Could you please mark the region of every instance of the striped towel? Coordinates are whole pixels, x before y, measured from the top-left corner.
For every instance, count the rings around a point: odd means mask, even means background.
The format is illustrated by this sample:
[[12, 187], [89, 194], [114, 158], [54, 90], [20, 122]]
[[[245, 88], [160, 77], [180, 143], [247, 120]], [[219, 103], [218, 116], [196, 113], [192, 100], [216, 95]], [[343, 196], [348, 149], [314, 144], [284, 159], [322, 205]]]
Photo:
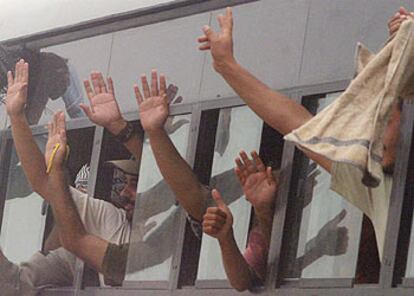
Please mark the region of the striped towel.
[[383, 152], [383, 147], [381, 139], [394, 102], [398, 99], [409, 98], [414, 92], [414, 21], [410, 19], [404, 22], [398, 32], [383, 48], [378, 54], [374, 55], [360, 43], [357, 47], [357, 75], [343, 94], [330, 105], [305, 124], [285, 136], [286, 140], [293, 142], [301, 148], [305, 148], [336, 162], [345, 162], [356, 166], [364, 172], [364, 177], [362, 181], [366, 186], [377, 187], [383, 176], [381, 163]]

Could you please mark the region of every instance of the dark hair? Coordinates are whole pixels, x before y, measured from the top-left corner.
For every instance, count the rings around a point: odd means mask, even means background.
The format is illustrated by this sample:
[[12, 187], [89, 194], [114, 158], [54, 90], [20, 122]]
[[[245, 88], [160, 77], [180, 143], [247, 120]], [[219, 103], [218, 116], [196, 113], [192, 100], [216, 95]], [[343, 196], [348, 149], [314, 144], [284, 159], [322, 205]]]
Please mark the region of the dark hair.
[[62, 96], [65, 92], [69, 84], [69, 70], [67, 64], [67, 59], [65, 59], [56, 54], [49, 52], [39, 52], [39, 68], [41, 80], [45, 92], [48, 97], [52, 99], [56, 99]]
[[46, 93], [46, 95], [53, 99], [62, 96], [66, 90], [68, 82], [67, 81], [68, 71], [67, 60], [54, 53], [46, 52], [41, 52], [38, 50], [23, 48], [10, 48], [0, 45], [0, 89], [4, 91], [7, 87], [7, 72], [10, 71], [14, 72], [15, 64], [21, 59], [23, 59], [30, 64], [29, 71], [29, 78], [28, 95], [29, 101], [32, 96], [37, 95], [36, 91], [39, 90]]

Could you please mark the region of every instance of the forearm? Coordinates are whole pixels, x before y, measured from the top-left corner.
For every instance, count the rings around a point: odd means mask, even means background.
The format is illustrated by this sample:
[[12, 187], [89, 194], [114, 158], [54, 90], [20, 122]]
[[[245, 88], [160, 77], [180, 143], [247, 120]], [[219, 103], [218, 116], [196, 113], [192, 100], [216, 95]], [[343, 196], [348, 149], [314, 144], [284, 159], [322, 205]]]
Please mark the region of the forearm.
[[59, 236], [59, 231], [56, 224], [55, 224], [52, 229], [47, 238], [44, 244], [44, 251], [51, 251], [61, 247], [61, 244]]
[[255, 216], [258, 221], [259, 228], [266, 242], [266, 246], [268, 250], [269, 249], [271, 237], [273, 218], [274, 212], [274, 208], [273, 206], [269, 206], [265, 209], [260, 210], [256, 209], [255, 210]]
[[40, 194], [44, 199], [48, 200], [46, 192], [47, 181], [46, 168], [44, 157], [33, 137], [32, 132], [24, 115], [19, 116], [10, 116], [11, 126], [13, 138], [16, 150], [23, 168], [26, 176], [34, 191]]
[[247, 104], [251, 109], [267, 123], [279, 132], [284, 135], [299, 127], [310, 119], [313, 116], [301, 105], [282, 94], [272, 90], [267, 86], [256, 78], [240, 65], [236, 61], [225, 63], [216, 68], [226, 81]]
[[102, 271], [102, 264], [108, 243], [96, 236], [88, 234], [85, 229], [73, 200], [67, 184], [66, 183], [64, 170], [59, 168], [54, 168], [51, 173], [49, 179], [49, 192], [54, 195], [51, 199], [51, 204], [59, 232], [60, 239], [64, 247], [89, 264], [99, 271]]
[[86, 235], [86, 231], [70, 193], [68, 185], [66, 183], [64, 170], [59, 168], [53, 168], [53, 169], [49, 176], [49, 195], [54, 195], [50, 197], [52, 208], [62, 243], [67, 248], [72, 249], [72, 243], [74, 246], [79, 239]]
[[148, 133], [152, 150], [158, 166], [163, 177], [174, 193], [179, 202], [190, 215], [197, 220], [201, 221], [205, 211], [206, 205], [206, 197], [208, 193], [200, 183], [189, 165], [181, 156], [164, 130], [163, 129]]
[[232, 287], [239, 291], [243, 291], [251, 288], [253, 280], [249, 265], [241, 253], [236, 243], [232, 232], [228, 238], [219, 240], [219, 243], [222, 255], [223, 262], [227, 277]]

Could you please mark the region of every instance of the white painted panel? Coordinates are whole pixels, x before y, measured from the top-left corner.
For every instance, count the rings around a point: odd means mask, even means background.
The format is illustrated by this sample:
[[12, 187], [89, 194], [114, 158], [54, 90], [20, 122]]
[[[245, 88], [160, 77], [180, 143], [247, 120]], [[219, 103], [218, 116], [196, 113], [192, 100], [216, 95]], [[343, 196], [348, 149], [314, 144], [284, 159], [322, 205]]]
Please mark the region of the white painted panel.
[[0, 41], [13, 38], [79, 23], [115, 14], [162, 4], [172, 3], [176, 0], [119, 0], [115, 1], [107, 0], [41, 0], [34, 1], [20, 0], [2, 0], [0, 14]]
[[165, 74], [167, 78], [167, 83], [173, 83], [179, 87], [178, 94], [183, 96], [185, 103], [196, 101], [198, 99], [202, 69], [203, 55], [198, 53], [196, 41], [200, 29], [208, 19], [208, 14], [202, 14], [180, 19], [124, 31], [115, 34], [111, 59], [110, 74], [113, 78], [116, 85], [116, 91], [120, 106], [122, 112], [133, 111], [137, 111], [137, 106], [133, 92], [133, 84], [137, 83], [141, 74], [145, 74], [149, 75], [152, 69], [156, 69]]
[[[233, 8], [234, 22], [234, 49], [236, 59], [259, 79], [275, 89], [287, 88], [297, 84], [305, 31], [306, 20], [309, 2], [301, 0], [285, 1], [266, 0], [239, 6]], [[234, 92], [213, 68], [210, 53], [208, 53], [203, 76], [201, 99], [204, 100], [222, 97], [235, 96]], [[213, 29], [217, 30], [218, 26], [216, 16], [226, 11], [220, 10], [214, 12], [211, 20]], [[198, 31], [201, 33], [201, 26]]]

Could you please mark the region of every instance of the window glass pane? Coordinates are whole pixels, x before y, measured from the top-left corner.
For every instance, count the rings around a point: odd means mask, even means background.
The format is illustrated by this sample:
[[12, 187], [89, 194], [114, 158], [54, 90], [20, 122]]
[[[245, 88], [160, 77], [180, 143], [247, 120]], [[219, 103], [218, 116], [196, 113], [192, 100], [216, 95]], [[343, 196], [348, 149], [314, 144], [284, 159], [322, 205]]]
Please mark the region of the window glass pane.
[[7, 125], [7, 116], [5, 103], [4, 98], [5, 100], [5, 91], [4, 89], [0, 89], [0, 130], [6, 129]]
[[[29, 64], [29, 76], [28, 99], [26, 110], [27, 118], [30, 125], [47, 123], [55, 112], [59, 110], [66, 111], [67, 120], [84, 117], [85, 115], [79, 104], [84, 103], [88, 104], [83, 85], [83, 80], [88, 79], [91, 71], [101, 71], [105, 77], [109, 67], [110, 53], [112, 38], [112, 33], [100, 36], [79, 40], [46, 48], [38, 49], [29, 49], [5, 48], [7, 56], [6, 57], [8, 64], [13, 65], [21, 58], [25, 59]], [[2, 110], [4, 107], [0, 101], [0, 123], [1, 125]]]
[[[297, 198], [302, 200], [302, 210], [296, 257], [289, 260], [288, 277], [315, 278], [354, 278], [358, 255], [362, 218], [362, 212], [339, 195], [330, 189], [331, 175], [315, 163], [304, 158], [304, 162], [299, 169], [305, 172], [303, 179], [298, 184], [299, 188]], [[341, 93], [336, 93], [321, 99], [314, 98], [310, 100], [318, 100], [311, 103], [316, 107], [311, 109], [318, 112], [334, 101]]]
[[303, 208], [302, 221], [297, 258], [296, 260], [300, 262], [302, 271], [301, 278], [326, 278], [337, 277], [341, 278], [354, 277], [355, 273], [358, 251], [362, 219], [362, 212], [349, 203], [344, 198], [329, 189], [331, 176], [324, 170], [318, 166], [310, 173], [318, 175], [314, 178], [315, 185], [312, 191], [312, 199], [310, 203]]
[[[176, 249], [177, 235], [180, 224], [180, 217], [181, 211], [176, 202], [174, 195], [165, 182], [158, 168], [150, 146], [146, 139], [143, 149], [138, 186], [138, 193], [133, 221], [133, 227], [131, 236], [125, 281], [167, 281], [169, 277], [172, 259]], [[185, 158], [189, 132], [189, 123], [192, 115], [181, 115], [175, 117], [174, 121], [185, 120], [187, 123], [170, 135], [173, 142], [179, 153]]]
[[[5, 205], [3, 215], [0, 238], [0, 245], [6, 257], [11, 261], [15, 263], [20, 263], [28, 260], [36, 252], [41, 250], [46, 216], [42, 214], [43, 199], [38, 194], [33, 192], [27, 181], [14, 148], [11, 155], [11, 162], [9, 172]], [[47, 140], [47, 136], [37, 136], [36, 141], [43, 150]]]
[[[233, 227], [235, 238], [240, 250], [245, 250], [250, 222], [251, 206], [244, 197], [240, 185], [233, 171], [235, 165], [234, 160], [242, 149], [248, 152], [259, 149], [263, 123], [252, 110], [245, 106], [229, 109], [222, 109], [220, 113], [219, 122], [217, 130], [215, 150], [213, 161], [212, 176], [210, 184], [212, 188], [218, 188], [229, 207], [233, 215]], [[216, 239], [203, 234], [197, 280], [227, 279], [222, 262], [222, 258], [220, 249]]]

